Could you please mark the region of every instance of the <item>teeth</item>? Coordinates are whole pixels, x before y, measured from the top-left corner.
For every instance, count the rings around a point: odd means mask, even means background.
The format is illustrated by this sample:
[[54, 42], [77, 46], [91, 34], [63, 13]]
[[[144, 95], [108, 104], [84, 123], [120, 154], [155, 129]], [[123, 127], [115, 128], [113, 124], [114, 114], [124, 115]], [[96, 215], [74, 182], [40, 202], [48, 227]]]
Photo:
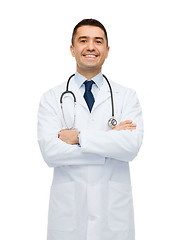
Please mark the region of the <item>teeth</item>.
[[85, 55], [85, 57], [92, 57], [92, 58], [97, 56], [93, 55]]

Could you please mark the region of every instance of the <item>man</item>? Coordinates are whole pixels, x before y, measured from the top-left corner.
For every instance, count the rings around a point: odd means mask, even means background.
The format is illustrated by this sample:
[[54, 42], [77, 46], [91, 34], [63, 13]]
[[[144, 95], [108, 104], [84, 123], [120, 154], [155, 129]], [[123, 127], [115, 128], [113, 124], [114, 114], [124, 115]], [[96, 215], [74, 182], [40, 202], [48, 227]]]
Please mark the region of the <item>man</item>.
[[[101, 72], [103, 63], [108, 56], [109, 50], [107, 32], [103, 25], [95, 19], [85, 19], [76, 25], [73, 32], [72, 39], [72, 44], [70, 48], [72, 56], [76, 58], [77, 71], [74, 77], [72, 77], [69, 83], [69, 90], [75, 94], [76, 100], [76, 105], [74, 109], [72, 94], [66, 93], [63, 97], [63, 106], [61, 110], [59, 100], [66, 88], [67, 82], [50, 90], [43, 95], [40, 103], [38, 114], [38, 139], [43, 158], [50, 167], [54, 167], [54, 176], [51, 188], [48, 222], [48, 240], [134, 240], [134, 230], [133, 207], [131, 186], [129, 170], [129, 161], [133, 160], [140, 148], [143, 136], [143, 125], [141, 108], [135, 92], [112, 81], [110, 83], [112, 88], [115, 113], [115, 118], [119, 124], [115, 126], [108, 127], [108, 121], [111, 116], [111, 100], [110, 89], [107, 82]], [[74, 129], [70, 129], [74, 125]]]

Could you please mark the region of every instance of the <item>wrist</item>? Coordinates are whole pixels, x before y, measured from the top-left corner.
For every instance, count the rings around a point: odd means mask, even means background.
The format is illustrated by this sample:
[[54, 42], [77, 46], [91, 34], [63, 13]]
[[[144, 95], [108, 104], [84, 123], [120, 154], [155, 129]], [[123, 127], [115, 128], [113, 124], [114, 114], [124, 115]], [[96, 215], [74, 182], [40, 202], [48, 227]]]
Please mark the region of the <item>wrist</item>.
[[76, 143], [74, 144], [79, 144], [79, 137], [80, 131], [77, 131], [76, 134]]

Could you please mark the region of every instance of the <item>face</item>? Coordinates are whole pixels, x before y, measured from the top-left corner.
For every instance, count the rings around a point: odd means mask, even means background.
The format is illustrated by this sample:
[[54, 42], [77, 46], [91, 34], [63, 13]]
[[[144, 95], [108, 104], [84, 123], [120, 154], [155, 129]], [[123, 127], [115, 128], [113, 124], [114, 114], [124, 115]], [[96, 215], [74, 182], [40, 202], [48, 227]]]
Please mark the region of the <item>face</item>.
[[92, 71], [100, 72], [103, 64], [106, 58], [108, 57], [109, 47], [107, 47], [107, 43], [104, 32], [101, 28], [94, 26], [82, 26], [77, 29], [77, 31], [74, 40], [74, 46], [70, 46], [72, 56], [75, 57], [77, 64], [77, 70], [80, 74], [83, 71]]

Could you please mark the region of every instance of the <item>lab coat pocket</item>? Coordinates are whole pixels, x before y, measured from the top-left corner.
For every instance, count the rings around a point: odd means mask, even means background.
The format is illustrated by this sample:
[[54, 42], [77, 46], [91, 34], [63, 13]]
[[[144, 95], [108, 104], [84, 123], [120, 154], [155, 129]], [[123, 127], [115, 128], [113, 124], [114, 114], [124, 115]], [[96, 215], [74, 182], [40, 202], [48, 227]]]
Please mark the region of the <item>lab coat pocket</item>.
[[51, 186], [50, 200], [49, 204], [48, 225], [48, 229], [50, 230], [65, 231], [73, 231], [76, 227], [76, 218], [75, 197], [75, 182], [69, 182], [65, 183], [57, 184]]
[[110, 181], [109, 182], [108, 211], [108, 222], [109, 228], [113, 231], [120, 231], [133, 230], [134, 228], [134, 221], [133, 206], [132, 195], [131, 186], [127, 184], [123, 184], [118, 182]]

